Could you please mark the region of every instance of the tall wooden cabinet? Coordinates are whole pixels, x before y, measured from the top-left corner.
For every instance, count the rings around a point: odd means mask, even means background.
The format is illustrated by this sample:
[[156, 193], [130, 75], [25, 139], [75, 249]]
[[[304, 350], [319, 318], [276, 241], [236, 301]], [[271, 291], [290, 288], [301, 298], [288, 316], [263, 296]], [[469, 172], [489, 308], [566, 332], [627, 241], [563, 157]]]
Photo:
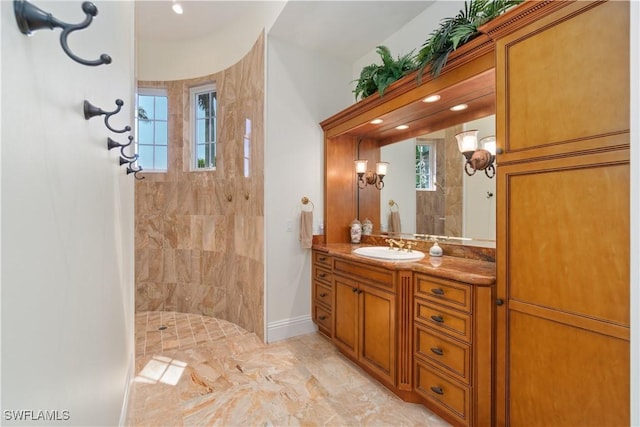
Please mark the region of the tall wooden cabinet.
[[516, 29], [496, 26], [497, 136], [502, 153], [498, 156], [497, 193], [498, 199], [496, 341], [496, 425], [527, 426], [578, 426], [629, 425], [629, 2], [581, 2], [533, 2], [524, 5], [533, 14], [528, 23]]

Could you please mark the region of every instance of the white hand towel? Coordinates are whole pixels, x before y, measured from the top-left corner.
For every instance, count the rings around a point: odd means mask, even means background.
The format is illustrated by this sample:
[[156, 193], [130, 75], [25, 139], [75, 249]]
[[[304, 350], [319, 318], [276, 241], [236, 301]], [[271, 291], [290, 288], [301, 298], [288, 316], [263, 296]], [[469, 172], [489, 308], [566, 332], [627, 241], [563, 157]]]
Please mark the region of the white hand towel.
[[313, 211], [302, 211], [300, 219], [300, 240], [302, 248], [312, 248], [313, 232]]

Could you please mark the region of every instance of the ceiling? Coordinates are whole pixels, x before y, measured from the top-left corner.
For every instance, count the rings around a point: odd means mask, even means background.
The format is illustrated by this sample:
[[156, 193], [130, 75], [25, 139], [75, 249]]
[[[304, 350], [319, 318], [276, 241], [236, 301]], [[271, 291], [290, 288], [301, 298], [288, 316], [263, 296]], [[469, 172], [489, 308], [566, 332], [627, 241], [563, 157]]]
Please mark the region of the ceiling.
[[[322, 1], [292, 0], [287, 3], [269, 32], [275, 38], [352, 63], [374, 49], [387, 38], [430, 6], [435, 1], [397, 1], [393, 0], [361, 1], [326, 0]], [[281, 6], [285, 2], [257, 1], [179, 0], [183, 4], [184, 14], [179, 16], [172, 12], [170, 0], [158, 0], [154, 1], [136, 0], [136, 29], [138, 37], [154, 41], [183, 40], [201, 37], [222, 31], [230, 25], [242, 25], [244, 16], [267, 13], [275, 7]], [[406, 52], [392, 52], [399, 55]]]

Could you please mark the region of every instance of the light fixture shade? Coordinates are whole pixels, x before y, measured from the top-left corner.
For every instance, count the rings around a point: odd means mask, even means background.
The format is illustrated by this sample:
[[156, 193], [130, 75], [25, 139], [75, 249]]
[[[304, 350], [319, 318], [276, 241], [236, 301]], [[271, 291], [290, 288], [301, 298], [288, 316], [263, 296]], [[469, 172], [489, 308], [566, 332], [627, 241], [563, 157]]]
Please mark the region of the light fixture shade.
[[183, 14], [183, 10], [182, 5], [174, 0], [172, 7], [174, 13], [179, 14]]
[[364, 173], [368, 170], [367, 169], [368, 160], [356, 160], [354, 161], [356, 172], [356, 173], [361, 174], [359, 173]]
[[378, 162], [376, 165], [376, 174], [381, 177], [385, 176], [387, 173], [387, 171], [389, 163], [387, 162]]
[[488, 151], [493, 155], [497, 154], [496, 153], [496, 137], [494, 136], [489, 136], [482, 138], [479, 142], [480, 147]]
[[455, 135], [457, 140], [459, 149], [461, 153], [466, 153], [475, 151], [478, 145], [477, 135], [479, 131], [475, 130], [471, 130], [467, 131], [461, 132]]

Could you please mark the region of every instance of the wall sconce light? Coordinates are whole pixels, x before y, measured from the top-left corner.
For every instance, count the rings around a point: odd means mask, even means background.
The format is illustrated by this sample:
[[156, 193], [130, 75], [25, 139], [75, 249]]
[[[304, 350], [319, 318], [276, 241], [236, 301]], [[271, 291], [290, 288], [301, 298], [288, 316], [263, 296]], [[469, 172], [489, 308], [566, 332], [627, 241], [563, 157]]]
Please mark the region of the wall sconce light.
[[494, 136], [485, 137], [480, 142], [480, 148], [478, 148], [477, 130], [470, 130], [455, 134], [460, 152], [465, 156], [466, 160], [464, 168], [466, 174], [470, 176], [474, 175], [477, 170], [483, 170], [488, 178], [493, 178], [495, 175], [495, 168], [493, 164], [495, 159], [496, 140]]
[[374, 185], [380, 191], [384, 186], [383, 178], [387, 174], [388, 162], [380, 162], [376, 163], [376, 171], [368, 170], [367, 169], [368, 160], [354, 160], [355, 167], [358, 178], [358, 187], [362, 189], [369, 185]]

